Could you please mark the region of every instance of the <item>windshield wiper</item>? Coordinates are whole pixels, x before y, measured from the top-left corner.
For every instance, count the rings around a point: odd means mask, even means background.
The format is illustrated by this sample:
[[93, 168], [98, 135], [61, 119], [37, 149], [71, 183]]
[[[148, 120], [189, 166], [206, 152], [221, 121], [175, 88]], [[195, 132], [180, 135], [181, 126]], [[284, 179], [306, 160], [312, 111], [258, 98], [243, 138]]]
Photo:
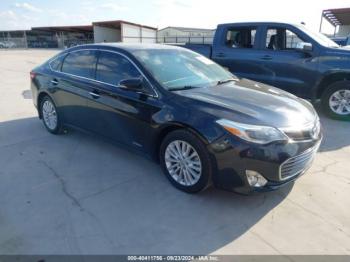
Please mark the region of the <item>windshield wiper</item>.
[[188, 85], [186, 86], [178, 87], [168, 88], [168, 91], [174, 91], [185, 90], [199, 88], [201, 87]]
[[227, 83], [232, 81], [236, 81], [239, 79], [230, 78], [229, 79], [219, 80], [217, 83], [217, 85], [219, 85]]

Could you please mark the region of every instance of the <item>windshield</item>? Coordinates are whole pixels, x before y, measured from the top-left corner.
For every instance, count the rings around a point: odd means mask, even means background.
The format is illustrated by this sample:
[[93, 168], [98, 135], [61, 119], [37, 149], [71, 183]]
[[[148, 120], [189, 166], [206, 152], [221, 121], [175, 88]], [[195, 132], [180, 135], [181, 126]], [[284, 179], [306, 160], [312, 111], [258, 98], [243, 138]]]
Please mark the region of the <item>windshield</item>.
[[214, 85], [221, 81], [232, 79], [234, 76], [223, 68], [207, 58], [191, 51], [183, 49], [152, 49], [148, 50], [138, 50], [131, 52], [166, 90], [177, 90], [185, 88], [198, 87], [206, 87]]
[[312, 38], [317, 42], [322, 45], [326, 47], [338, 47], [340, 46], [326, 36], [321, 33], [310, 30], [304, 26], [298, 26], [298, 28], [304, 32]]

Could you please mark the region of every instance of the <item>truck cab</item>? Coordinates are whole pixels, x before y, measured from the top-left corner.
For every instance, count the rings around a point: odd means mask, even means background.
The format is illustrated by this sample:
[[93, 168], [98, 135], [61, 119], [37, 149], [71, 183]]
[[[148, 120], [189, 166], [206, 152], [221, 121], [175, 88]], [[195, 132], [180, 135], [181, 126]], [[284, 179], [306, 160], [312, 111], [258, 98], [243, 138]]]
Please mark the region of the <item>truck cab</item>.
[[239, 77], [251, 79], [256, 81], [275, 86], [301, 97], [315, 101], [321, 99], [322, 106], [327, 114], [333, 118], [344, 119], [350, 119], [350, 49], [342, 48], [322, 34], [313, 32], [301, 25], [271, 22], [258, 22], [254, 23], [243, 23], [221, 24], [217, 27], [212, 46], [186, 45], [186, 47], [206, 55], [219, 64], [225, 67]]

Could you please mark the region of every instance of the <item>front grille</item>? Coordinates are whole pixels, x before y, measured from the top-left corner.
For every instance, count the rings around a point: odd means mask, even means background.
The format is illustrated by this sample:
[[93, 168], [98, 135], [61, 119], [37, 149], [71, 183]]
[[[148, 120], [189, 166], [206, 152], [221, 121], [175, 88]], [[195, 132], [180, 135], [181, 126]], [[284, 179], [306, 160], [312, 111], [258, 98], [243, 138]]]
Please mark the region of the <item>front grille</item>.
[[299, 155], [296, 156], [288, 159], [280, 166], [280, 179], [283, 180], [290, 178], [299, 174], [304, 171], [305, 171], [310, 167], [316, 153], [319, 147], [319, 143], [318, 145], [305, 151]]

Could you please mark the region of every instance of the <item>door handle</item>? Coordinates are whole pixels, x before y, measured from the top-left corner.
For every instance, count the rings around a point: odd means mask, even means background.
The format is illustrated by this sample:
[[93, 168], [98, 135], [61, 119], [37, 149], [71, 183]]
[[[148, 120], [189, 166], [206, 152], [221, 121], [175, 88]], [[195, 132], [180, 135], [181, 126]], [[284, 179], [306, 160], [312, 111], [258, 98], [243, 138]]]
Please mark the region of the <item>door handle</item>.
[[272, 56], [268, 55], [266, 55], [260, 58], [263, 60], [272, 60]]
[[218, 57], [225, 57], [225, 54], [223, 52], [217, 53], [216, 57], [217, 56]]
[[89, 92], [90, 96], [94, 99], [96, 99], [100, 98], [100, 95], [94, 92]]
[[57, 79], [53, 79], [52, 81], [51, 79], [51, 84], [54, 85], [58, 85], [59, 81]]

